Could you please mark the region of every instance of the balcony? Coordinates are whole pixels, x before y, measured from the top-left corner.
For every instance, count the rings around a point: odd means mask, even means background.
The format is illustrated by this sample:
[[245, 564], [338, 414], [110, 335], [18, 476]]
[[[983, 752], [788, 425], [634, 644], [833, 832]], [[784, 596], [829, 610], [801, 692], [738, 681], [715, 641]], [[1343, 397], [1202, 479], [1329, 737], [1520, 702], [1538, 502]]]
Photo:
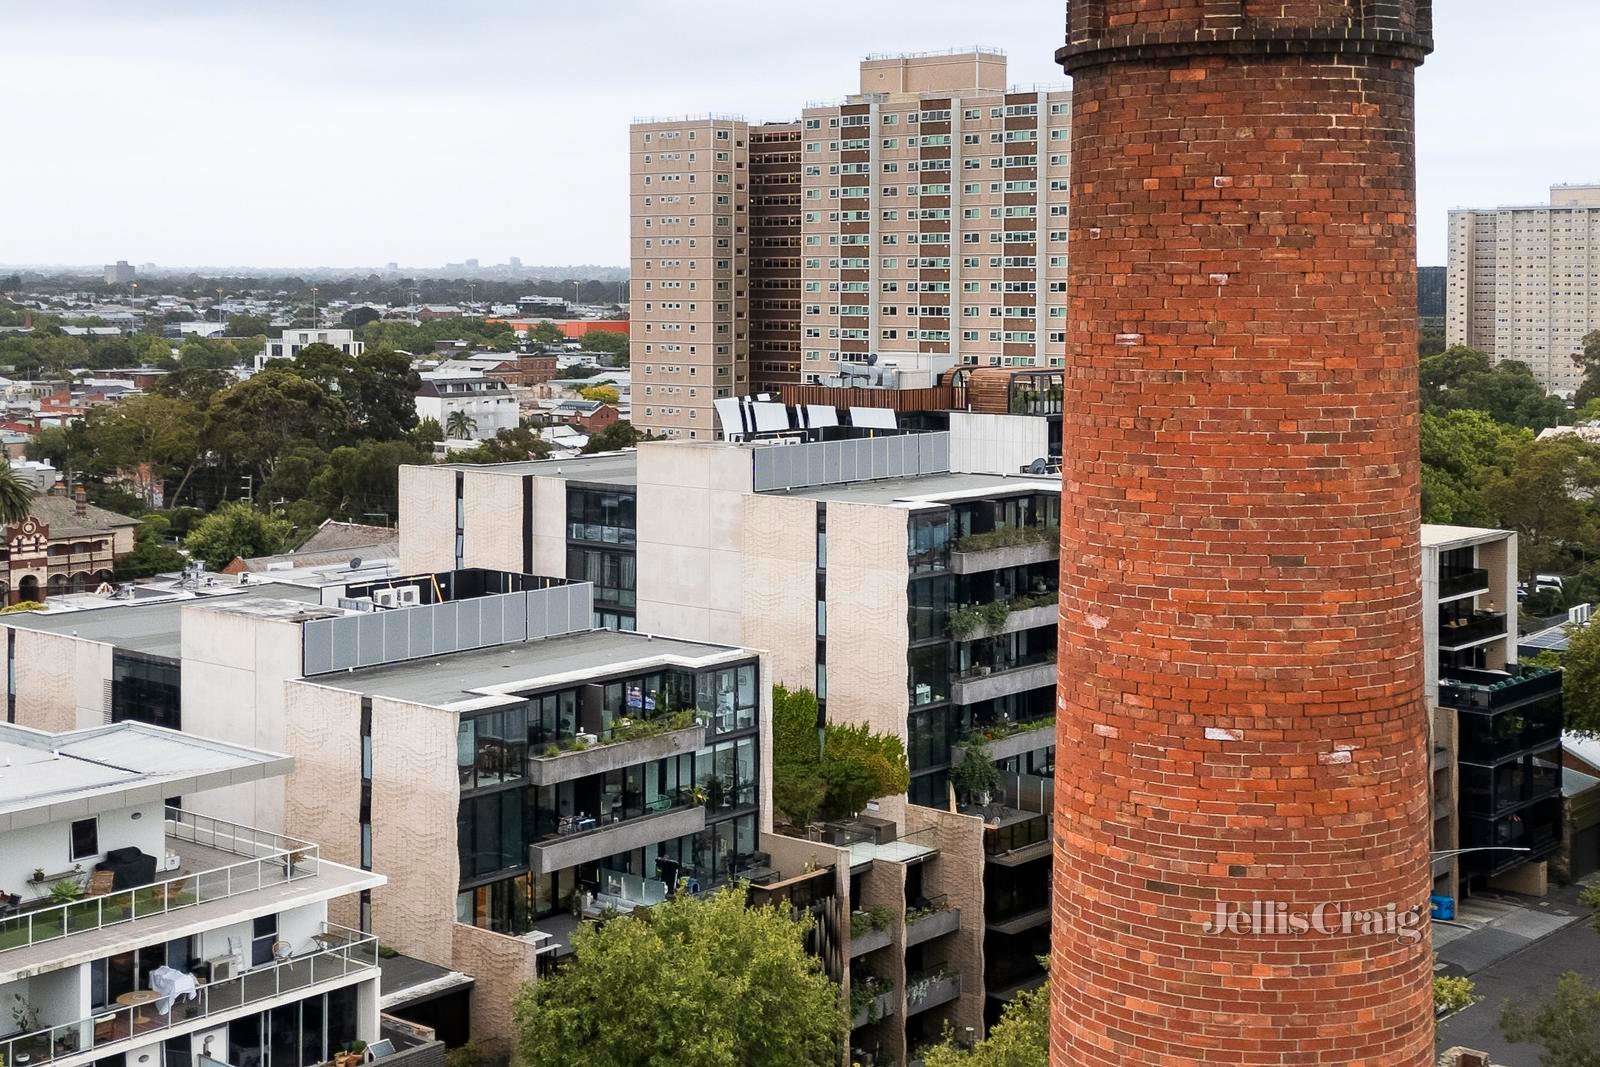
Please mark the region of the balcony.
[[893, 1015], [896, 1007], [893, 985], [883, 979], [869, 978], [859, 983], [852, 981], [850, 1000], [853, 1029], [881, 1021]]
[[1487, 570], [1480, 568], [1449, 570], [1441, 568], [1438, 578], [1438, 597], [1441, 601], [1460, 596], [1487, 592], [1489, 588], [1489, 578]]
[[[1004, 722], [987, 725], [975, 724], [968, 739], [968, 743], [981, 743], [993, 761], [1000, 761], [1055, 745], [1055, 717], [1051, 715], [1021, 722]], [[952, 764], [958, 763], [962, 757], [960, 752], [952, 754]]]
[[1439, 681], [1441, 705], [1466, 710], [1496, 711], [1517, 706], [1538, 698], [1560, 693], [1562, 686], [1562, 672], [1555, 668], [1528, 668], [1514, 674], [1505, 672], [1454, 669]]
[[96, 1059], [109, 1054], [113, 1047], [128, 1042], [151, 1043], [161, 1039], [162, 1033], [215, 1017], [229, 1017], [254, 1004], [271, 1001], [291, 993], [310, 990], [356, 976], [378, 976], [377, 938], [325, 923], [313, 941], [317, 948], [248, 970], [231, 979], [200, 985], [193, 999], [181, 996], [173, 1000], [166, 1015], [160, 1014], [156, 1000], [133, 1006], [109, 1006], [102, 1012], [0, 1041], [0, 1063], [32, 1065], [75, 1058], [94, 1052]]
[[1438, 641], [1439, 651], [1453, 651], [1505, 636], [1507, 632], [1507, 616], [1502, 612], [1473, 612], [1468, 616], [1448, 621], [1441, 619]]
[[960, 705], [969, 705], [1000, 697], [1055, 685], [1057, 674], [1056, 662], [1053, 653], [1040, 657], [1032, 662], [991, 667], [986, 665], [977, 665], [959, 673], [951, 680], [951, 702]]
[[687, 792], [681, 791], [669, 800], [673, 806], [662, 811], [599, 825], [593, 819], [573, 821], [569, 828], [529, 846], [529, 864], [533, 875], [543, 875], [698, 832], [706, 827], [706, 808], [704, 804], [694, 803]]
[[1050, 855], [1050, 815], [992, 804], [969, 811], [963, 808], [963, 813], [981, 815], [985, 818], [984, 849], [988, 862], [1005, 866], [1016, 866]]
[[555, 745], [549, 745], [536, 753], [531, 752], [528, 761], [528, 782], [535, 786], [548, 786], [668, 757], [680, 753], [697, 751], [704, 743], [705, 728], [688, 712], [679, 712], [648, 720], [636, 720], [626, 726], [614, 726], [612, 738], [599, 744], [563, 750]]
[[905, 944], [908, 948], [956, 931], [960, 925], [961, 912], [959, 908], [949, 907], [946, 895], [940, 894], [923, 906], [909, 910], [906, 915]]
[[1463, 873], [1493, 876], [1553, 854], [1560, 846], [1561, 798], [1553, 795], [1510, 813], [1496, 817], [1473, 816], [1462, 812], [1460, 847], [1492, 850], [1466, 853], [1458, 857]]
[[1043, 562], [1059, 558], [1059, 526], [1029, 526], [1004, 528], [986, 533], [969, 535], [955, 540], [950, 556], [950, 569], [956, 574], [972, 574]]
[[947, 968], [939, 967], [908, 976], [906, 988], [906, 1011], [909, 1015], [932, 1009], [957, 999], [961, 991], [961, 974], [950, 972]]
[[177, 854], [182, 870], [175, 876], [146, 885], [60, 904], [50, 904], [48, 900], [21, 904], [17, 913], [0, 918], [0, 971], [12, 965], [5, 952], [120, 925], [137, 922], [303, 880], [317, 879], [321, 867], [317, 845], [168, 807], [165, 822], [166, 848]]
[[1459, 770], [1459, 806], [1463, 817], [1500, 817], [1522, 806], [1551, 797], [1559, 797], [1561, 785], [1560, 748], [1556, 742], [1542, 750], [1519, 753], [1516, 759], [1489, 766], [1463, 763]]

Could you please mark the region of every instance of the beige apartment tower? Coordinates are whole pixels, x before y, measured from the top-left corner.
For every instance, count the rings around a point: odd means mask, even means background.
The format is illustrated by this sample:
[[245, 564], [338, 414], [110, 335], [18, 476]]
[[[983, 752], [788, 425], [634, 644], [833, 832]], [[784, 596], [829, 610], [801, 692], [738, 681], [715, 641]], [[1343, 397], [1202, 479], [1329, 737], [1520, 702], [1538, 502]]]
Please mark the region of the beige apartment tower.
[[634, 422], [652, 433], [703, 440], [716, 436], [711, 401], [794, 383], [922, 388], [960, 366], [1060, 367], [1065, 344], [1066, 218], [1070, 155], [1071, 93], [1064, 88], [1008, 88], [1005, 56], [997, 51], [972, 50], [869, 57], [861, 64], [858, 91], [836, 104], [806, 106], [798, 122], [747, 125], [731, 118], [639, 123], [632, 128]]
[[1454, 210], [1450, 212], [1446, 331], [1447, 344], [1466, 345], [1488, 353], [1495, 361], [1516, 360], [1526, 363], [1545, 388], [1568, 395], [1581, 385], [1582, 373], [1571, 357], [1582, 348], [1582, 337], [1600, 327], [1600, 185], [1553, 185], [1549, 205]]

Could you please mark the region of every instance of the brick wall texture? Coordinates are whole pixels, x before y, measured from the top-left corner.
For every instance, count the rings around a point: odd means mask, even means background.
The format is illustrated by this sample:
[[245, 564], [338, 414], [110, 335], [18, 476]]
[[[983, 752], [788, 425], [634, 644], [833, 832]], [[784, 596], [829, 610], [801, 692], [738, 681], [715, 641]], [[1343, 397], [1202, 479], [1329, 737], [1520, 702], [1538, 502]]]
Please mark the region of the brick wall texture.
[[1217, 908], [1281, 902], [1291, 913], [1424, 908], [1428, 885], [1427, 788], [1419, 590], [1413, 71], [1430, 46], [1428, 0], [1071, 0], [1062, 63], [1075, 80], [1064, 479], [1053, 984], [1052, 1062], [1061, 1066], [1329, 1064], [1415, 1067], [1432, 1062], [1430, 955], [1425, 920], [1413, 941], [1382, 931], [1206, 934]]

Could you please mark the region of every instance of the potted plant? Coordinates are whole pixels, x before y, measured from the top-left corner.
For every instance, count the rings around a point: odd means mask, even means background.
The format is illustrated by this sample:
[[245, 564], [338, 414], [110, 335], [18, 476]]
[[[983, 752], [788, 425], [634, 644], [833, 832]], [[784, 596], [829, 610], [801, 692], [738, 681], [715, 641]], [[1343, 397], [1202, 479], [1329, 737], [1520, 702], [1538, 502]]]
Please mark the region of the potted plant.
[[65, 878], [56, 882], [51, 886], [49, 895], [52, 903], [57, 905], [70, 903], [82, 897], [83, 889], [75, 880]]
[[45, 881], [45, 873], [42, 867], [36, 867], [33, 871], [30, 877], [30, 881], [34, 883], [39, 883]]
[[293, 876], [297, 871], [298, 864], [309, 858], [309, 851], [305, 849], [294, 849], [287, 853], [285, 860], [284, 872], [286, 876]]

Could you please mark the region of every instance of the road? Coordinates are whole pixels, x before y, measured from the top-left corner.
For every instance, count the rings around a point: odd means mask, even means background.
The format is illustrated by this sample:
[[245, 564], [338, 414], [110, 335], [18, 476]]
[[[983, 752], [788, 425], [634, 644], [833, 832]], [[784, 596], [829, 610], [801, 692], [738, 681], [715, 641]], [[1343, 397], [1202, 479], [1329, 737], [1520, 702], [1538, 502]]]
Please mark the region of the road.
[[1440, 1049], [1458, 1045], [1490, 1053], [1492, 1063], [1514, 1067], [1539, 1067], [1538, 1049], [1533, 1045], [1508, 1043], [1501, 1035], [1498, 1022], [1501, 1005], [1512, 998], [1524, 1002], [1545, 997], [1552, 992], [1559, 975], [1574, 970], [1593, 982], [1600, 982], [1600, 935], [1585, 922], [1576, 923], [1526, 947], [1471, 975], [1482, 1001], [1446, 1020], [1439, 1028]]

